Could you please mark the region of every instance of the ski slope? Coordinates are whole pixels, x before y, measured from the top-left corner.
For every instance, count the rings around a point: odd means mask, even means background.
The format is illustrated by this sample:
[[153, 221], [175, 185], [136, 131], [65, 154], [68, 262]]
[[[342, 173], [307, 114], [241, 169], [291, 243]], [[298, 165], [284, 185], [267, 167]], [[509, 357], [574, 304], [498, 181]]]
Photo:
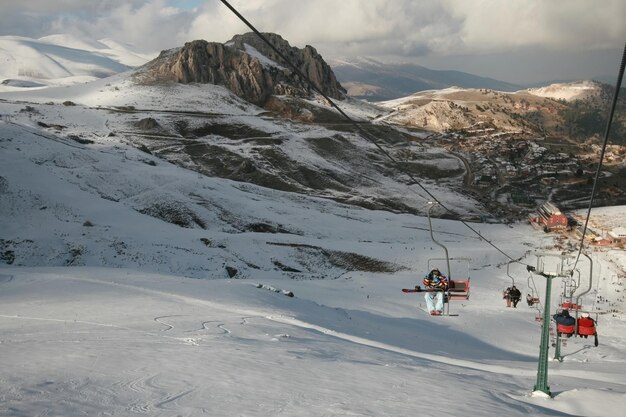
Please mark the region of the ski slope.
[[[459, 317], [439, 317], [434, 320], [415, 309], [414, 303], [394, 296], [391, 290], [368, 298], [357, 296], [352, 279], [334, 281], [334, 291], [349, 299], [360, 299], [361, 309], [333, 307], [300, 294], [299, 285], [287, 281], [297, 296], [292, 298], [256, 287], [248, 280], [201, 280], [143, 273], [136, 270], [80, 267], [76, 268], [9, 268], [2, 271], [0, 322], [2, 330], [2, 381], [3, 415], [131, 415], [139, 412], [151, 415], [371, 415], [392, 416], [429, 415], [459, 416], [471, 410], [473, 415], [611, 415], [611, 410], [624, 405], [623, 356], [607, 360], [601, 357], [608, 349], [604, 344], [593, 350], [587, 342], [570, 342], [565, 363], [551, 362], [550, 380], [555, 399], [529, 394], [534, 381], [537, 334], [524, 325], [532, 319], [532, 311], [506, 311], [493, 305], [486, 308], [488, 316], [469, 302]], [[491, 336], [485, 342], [466, 330], [478, 321], [490, 320]], [[510, 338], [514, 331], [526, 333], [528, 354], [519, 353]], [[383, 314], [370, 309], [384, 309], [385, 304], [402, 304], [404, 315]], [[435, 400], [423, 391], [446, 391], [451, 398]]]
[[[0, 364], [0, 416], [62, 415], [241, 416], [496, 416], [541, 415], [612, 416], [626, 405], [626, 326], [623, 292], [624, 250], [594, 250], [593, 290], [582, 303], [604, 313], [598, 319], [600, 346], [594, 348], [590, 340], [573, 338], [563, 348], [564, 362], [550, 361], [549, 382], [554, 399], [534, 393], [540, 332], [535, 310], [521, 303], [517, 309], [506, 308], [500, 294], [509, 283], [505, 257], [457, 221], [433, 219], [435, 237], [447, 246], [452, 257], [470, 257], [471, 298], [449, 306], [454, 316], [431, 317], [425, 312], [422, 294], [404, 294], [399, 290], [419, 284], [432, 258], [442, 258], [443, 252], [430, 238], [427, 218], [358, 208], [321, 199], [200, 175], [133, 148], [122, 135], [108, 135], [135, 118], [146, 117], [140, 109], [219, 112], [227, 117], [256, 120], [261, 131], [278, 126], [258, 117], [258, 108], [243, 106], [222, 89], [203, 85], [191, 96], [189, 87], [171, 86], [167, 89], [133, 86], [123, 74], [84, 85], [0, 95]], [[481, 234], [522, 262], [509, 268], [524, 295], [530, 290], [525, 264], [535, 265], [537, 252], [554, 252], [554, 237], [524, 225], [474, 224]], [[593, 209], [624, 224], [624, 207]], [[440, 187], [431, 189], [444, 201], [462, 203], [455, 194]], [[289, 126], [307, 136], [328, 134], [324, 128]], [[105, 106], [132, 106], [140, 110], [138, 115], [112, 112]], [[177, 218], [168, 222], [153, 213], [155, 206]], [[552, 312], [559, 301], [560, 283], [553, 283]], [[72, 134], [84, 134], [87, 144], [70, 139]], [[534, 277], [541, 297], [546, 281]], [[589, 265], [583, 261], [579, 267], [585, 280]], [[453, 263], [453, 278], [461, 277], [461, 268]], [[230, 279], [226, 266], [238, 269]], [[66, 106], [60, 103], [71, 99], [78, 105]]]

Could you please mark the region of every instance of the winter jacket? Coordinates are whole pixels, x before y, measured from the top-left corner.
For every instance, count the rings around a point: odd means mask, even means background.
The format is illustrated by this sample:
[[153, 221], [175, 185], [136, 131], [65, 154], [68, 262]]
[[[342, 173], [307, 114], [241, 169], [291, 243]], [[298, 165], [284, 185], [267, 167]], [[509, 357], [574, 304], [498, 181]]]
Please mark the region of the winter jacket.
[[570, 326], [575, 324], [576, 322], [575, 318], [571, 316], [567, 310], [563, 310], [563, 311], [554, 315], [553, 317], [557, 324], [560, 324], [566, 326]]
[[516, 289], [511, 289], [509, 292], [509, 297], [512, 299], [518, 299], [518, 301], [521, 297], [521, 292], [518, 290], [520, 289], [514, 288]]
[[423, 283], [426, 287], [440, 289], [444, 291], [448, 289], [448, 281], [446, 277], [442, 275], [438, 275], [431, 272], [429, 275], [424, 278]]

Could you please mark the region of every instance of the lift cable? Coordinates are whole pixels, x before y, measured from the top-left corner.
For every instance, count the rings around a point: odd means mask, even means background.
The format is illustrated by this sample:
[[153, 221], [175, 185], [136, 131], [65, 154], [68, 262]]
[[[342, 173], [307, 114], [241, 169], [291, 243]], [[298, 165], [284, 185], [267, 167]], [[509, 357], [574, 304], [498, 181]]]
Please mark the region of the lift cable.
[[615, 111], [624, 73], [626, 60], [626, 44], [625, 44], [618, 76], [615, 88], [615, 90], [606, 125], [604, 135], [604, 139], [594, 180], [589, 204], [583, 229], [578, 253], [572, 269], [572, 274], [575, 269], [584, 246], [585, 238], [595, 195], [606, 149], [613, 118]]
[[[308, 83], [310, 87], [318, 93], [347, 120], [369, 141], [385, 156], [395, 164], [398, 169], [409, 177], [413, 183], [420, 187], [430, 198], [448, 212], [458, 217], [460, 222], [488, 244], [511, 261], [525, 265], [532, 268], [532, 266], [521, 263], [521, 258], [515, 259], [494, 244], [473, 227], [459, 217], [461, 216], [444, 205], [409, 172], [403, 168], [401, 164], [386, 150], [384, 149], [372, 135], [348, 115], [329, 97], [318, 87], [294, 64], [279, 50], [241, 14], [226, 0], [219, 0], [229, 9], [283, 60], [285, 64], [289, 65], [300, 77]], [[419, 193], [415, 193], [423, 198]]]
[[231, 5], [225, 0], [220, 1], [227, 7], [245, 24], [265, 43], [303, 80], [314, 90], [319, 94], [348, 121], [370, 142], [386, 157], [394, 163], [402, 172], [408, 176], [411, 181], [421, 187], [427, 194], [429, 198], [427, 198], [418, 193], [417, 195], [427, 201], [430, 199], [436, 201], [436, 197], [423, 187], [415, 177], [401, 166], [400, 162], [393, 157], [388, 151], [383, 148], [373, 136], [358, 123], [348, 115], [325, 93], [316, 85], [311, 81], [309, 77], [305, 74], [294, 64], [259, 31], [242, 15]]

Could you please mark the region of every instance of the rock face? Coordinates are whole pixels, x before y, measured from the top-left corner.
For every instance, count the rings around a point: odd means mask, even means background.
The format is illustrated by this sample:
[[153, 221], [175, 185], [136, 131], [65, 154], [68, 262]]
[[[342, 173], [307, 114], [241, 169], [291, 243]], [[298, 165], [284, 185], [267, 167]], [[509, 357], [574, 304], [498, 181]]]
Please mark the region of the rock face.
[[[285, 63], [281, 63], [280, 57], [254, 33], [238, 35], [225, 44], [200, 40], [189, 42], [180, 48], [164, 51], [158, 57], [141, 68], [137, 77], [144, 82], [174, 81], [181, 83], [210, 83], [224, 86], [240, 97], [252, 103], [263, 106], [272, 95], [284, 95], [307, 97], [312, 94], [312, 89]], [[313, 47], [307, 46], [303, 49], [292, 47], [277, 34], [264, 34], [301, 72], [307, 75], [314, 85], [327, 95], [336, 99], [343, 99], [345, 91], [337, 81], [331, 69]]]

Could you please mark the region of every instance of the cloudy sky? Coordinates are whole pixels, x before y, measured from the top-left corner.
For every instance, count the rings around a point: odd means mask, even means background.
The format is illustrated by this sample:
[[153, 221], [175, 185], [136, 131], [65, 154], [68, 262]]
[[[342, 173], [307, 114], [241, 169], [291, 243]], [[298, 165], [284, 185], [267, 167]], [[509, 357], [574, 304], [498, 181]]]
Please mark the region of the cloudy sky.
[[[436, 69], [455, 69], [514, 83], [527, 83], [555, 80], [594, 78], [615, 82], [626, 37], [626, 0], [281, 0], [230, 0], [231, 4], [261, 31], [278, 33], [295, 46], [313, 45], [326, 59], [364, 55], [384, 61], [408, 62]], [[0, 35], [17, 35], [35, 38], [58, 33], [71, 34], [95, 39], [110, 38], [130, 44], [139, 52], [155, 52], [177, 46], [194, 39], [225, 42], [234, 35], [249, 31], [219, 0], [34, 0], [4, 1], [0, 2]]]

